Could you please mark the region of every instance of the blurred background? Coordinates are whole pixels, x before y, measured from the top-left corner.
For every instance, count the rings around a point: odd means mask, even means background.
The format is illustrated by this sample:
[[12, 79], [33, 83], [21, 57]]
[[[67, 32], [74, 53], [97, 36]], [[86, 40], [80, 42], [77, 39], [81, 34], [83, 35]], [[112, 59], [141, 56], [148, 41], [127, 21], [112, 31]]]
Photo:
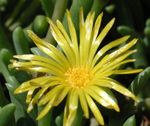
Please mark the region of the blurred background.
[[[48, 17], [55, 21], [58, 19], [62, 21], [67, 30], [65, 14], [67, 8], [70, 10], [72, 15], [73, 21], [78, 33], [78, 19], [79, 19], [78, 15], [80, 7], [82, 6], [84, 10], [84, 14], [85, 18], [89, 11], [95, 11], [96, 17], [102, 12], [104, 12], [103, 25], [106, 25], [109, 20], [114, 17], [116, 18], [115, 24], [112, 29], [104, 40], [104, 45], [117, 38], [126, 35], [130, 35], [132, 39], [135, 37], [139, 39], [139, 41], [135, 48], [139, 51], [132, 56], [137, 60], [134, 64], [129, 64], [125, 67], [128, 69], [133, 68], [143, 68], [143, 72], [138, 75], [122, 76], [116, 76], [115, 78], [121, 82], [133, 92], [140, 97], [140, 101], [138, 104], [134, 105], [132, 101], [116, 93], [120, 108], [121, 108], [121, 112], [117, 113], [113, 111], [104, 109], [102, 112], [104, 114], [106, 125], [111, 126], [150, 126], [150, 66], [149, 68], [150, 62], [150, 0], [0, 0], [0, 126], [62, 126], [62, 120], [63, 110], [61, 106], [54, 109], [53, 112], [47, 115], [48, 120], [44, 119], [38, 122], [35, 119], [40, 108], [36, 107], [29, 115], [26, 111], [27, 106], [25, 102], [25, 94], [17, 95], [13, 94], [14, 89], [20, 85], [23, 82], [32, 78], [33, 74], [20, 71], [11, 70], [7, 67], [13, 55], [18, 54], [27, 54], [32, 53], [42, 55], [40, 51], [36, 48], [31, 39], [28, 37], [27, 32], [29, 29], [35, 32], [38, 36], [56, 46], [56, 43], [51, 35], [50, 31], [49, 26], [45, 18]], [[92, 117], [88, 120], [80, 116], [78, 126], [97, 126], [96, 120]]]

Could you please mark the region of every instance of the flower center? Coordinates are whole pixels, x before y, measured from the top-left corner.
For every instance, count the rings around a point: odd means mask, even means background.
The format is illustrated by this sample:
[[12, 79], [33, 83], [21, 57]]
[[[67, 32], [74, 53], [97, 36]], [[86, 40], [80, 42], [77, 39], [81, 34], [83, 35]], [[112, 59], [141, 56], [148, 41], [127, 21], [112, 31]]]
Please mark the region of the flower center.
[[80, 88], [86, 86], [90, 79], [90, 75], [88, 70], [87, 69], [79, 68], [71, 68], [73, 69], [69, 69], [65, 74], [66, 78], [66, 81], [70, 84], [71, 84], [72, 87], [75, 87]]

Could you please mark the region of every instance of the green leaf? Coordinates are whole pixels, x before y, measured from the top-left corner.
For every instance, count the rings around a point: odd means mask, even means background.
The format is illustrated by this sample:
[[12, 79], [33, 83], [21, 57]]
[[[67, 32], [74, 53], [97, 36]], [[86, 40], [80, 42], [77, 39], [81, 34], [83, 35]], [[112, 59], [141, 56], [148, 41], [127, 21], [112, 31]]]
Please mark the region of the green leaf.
[[[84, 13], [84, 15], [88, 15], [87, 14], [91, 9], [93, 2], [93, 0], [73, 0], [72, 3], [70, 10], [72, 16], [72, 20], [75, 26], [76, 32], [79, 33], [79, 12], [81, 7], [83, 7]], [[67, 24], [66, 16], [65, 16], [63, 21], [63, 25], [64, 24], [66, 29], [68, 29]]]
[[37, 15], [34, 20], [32, 26], [33, 31], [40, 37], [45, 37], [46, 34], [48, 29], [49, 24], [48, 23], [45, 16], [43, 15]]
[[57, 126], [62, 126], [63, 122], [63, 114], [60, 114], [60, 115], [56, 117], [55, 122]]
[[148, 67], [136, 77], [135, 80], [134, 79], [130, 86], [131, 91], [136, 95], [137, 95], [142, 98], [146, 97], [150, 97], [150, 92], [149, 94], [150, 84], [149, 83], [150, 79], [150, 67]]
[[22, 28], [21, 27], [17, 27], [13, 32], [13, 40], [15, 48], [17, 54], [24, 54], [29, 53], [28, 41]]
[[134, 115], [130, 117], [125, 121], [126, 122], [122, 125], [125, 126], [136, 126], [136, 122], [135, 115]]
[[109, 1], [110, 0], [94, 0], [91, 8], [91, 11], [94, 11], [96, 16], [98, 16], [98, 15], [103, 9], [107, 4]]
[[0, 110], [0, 126], [8, 126], [9, 122], [9, 120], [10, 122], [13, 117], [14, 119], [14, 114], [16, 107], [14, 104], [11, 103], [5, 106], [1, 109]]
[[[51, 126], [52, 118], [52, 110], [50, 110], [42, 119], [38, 120], [38, 126]], [[40, 112], [43, 108], [44, 107], [38, 107], [38, 111]]]
[[52, 15], [52, 13], [54, 8], [54, 4], [52, 0], [40, 0], [42, 5], [43, 10], [44, 10], [46, 15], [49, 17], [53, 16]]

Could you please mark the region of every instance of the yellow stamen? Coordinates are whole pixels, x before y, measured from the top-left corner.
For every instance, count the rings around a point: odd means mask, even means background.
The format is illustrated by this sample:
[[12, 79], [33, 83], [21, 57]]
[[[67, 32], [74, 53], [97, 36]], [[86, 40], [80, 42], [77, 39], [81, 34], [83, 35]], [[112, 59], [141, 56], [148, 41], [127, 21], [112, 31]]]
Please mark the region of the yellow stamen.
[[79, 88], [84, 87], [85, 87], [90, 80], [91, 76], [88, 70], [84, 68], [72, 68], [68, 69], [68, 70], [65, 74], [67, 83], [68, 83], [73, 87]]

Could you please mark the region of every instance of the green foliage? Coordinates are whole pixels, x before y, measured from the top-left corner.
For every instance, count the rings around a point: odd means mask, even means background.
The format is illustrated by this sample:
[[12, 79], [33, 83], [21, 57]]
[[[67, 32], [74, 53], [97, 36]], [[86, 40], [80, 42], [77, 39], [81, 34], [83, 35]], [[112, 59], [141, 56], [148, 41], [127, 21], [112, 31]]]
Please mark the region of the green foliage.
[[[125, 84], [134, 94], [138, 96], [139, 102], [135, 104], [131, 100], [123, 98], [118, 94], [116, 92], [117, 99], [120, 109], [120, 113], [117, 113], [111, 110], [107, 110], [99, 106], [105, 118], [106, 125], [111, 126], [138, 126], [141, 124], [143, 116], [149, 117], [150, 113], [150, 92], [149, 94], [150, 86], [149, 82], [150, 80], [150, 20], [150, 15], [148, 11], [150, 10], [150, 1], [148, 0], [101, 0], [17, 0], [0, 0], [0, 126], [62, 126], [63, 114], [62, 105], [50, 112], [46, 117], [39, 121], [35, 120], [40, 109], [37, 105], [31, 113], [26, 113], [27, 105], [25, 101], [26, 94], [14, 95], [14, 91], [21, 83], [30, 79], [35, 74], [28, 73], [21, 71], [17, 71], [9, 68], [10, 61], [15, 54], [27, 54], [32, 53], [38, 55], [42, 55], [47, 56], [41, 51], [33, 44], [31, 39], [28, 37], [27, 30], [32, 30], [43, 39], [49, 42], [55, 46], [57, 46], [55, 41], [50, 32], [50, 28], [45, 18], [48, 17], [55, 21], [58, 19], [62, 21], [67, 30], [67, 25], [65, 13], [66, 9], [70, 9], [71, 13], [74, 25], [75, 25], [77, 34], [79, 34], [79, 13], [80, 7], [83, 7], [85, 18], [89, 11], [95, 11], [95, 16], [97, 16], [103, 11], [106, 15], [103, 17], [105, 25], [112, 17], [116, 17], [116, 22], [110, 35], [106, 37], [106, 38], [101, 46], [106, 45], [108, 41], [118, 37], [119, 36], [129, 35], [133, 38], [138, 38], [138, 42], [134, 49], [138, 50], [132, 57], [137, 60], [134, 64], [130, 63], [125, 67], [129, 69], [132, 68], [143, 68], [143, 72], [135, 77], [134, 75], [129, 78], [126, 76], [114, 76], [119, 80]], [[74, 126], [89, 126], [93, 115], [90, 115], [90, 119], [86, 119], [82, 116], [83, 113], [79, 106], [77, 117], [74, 122]]]

